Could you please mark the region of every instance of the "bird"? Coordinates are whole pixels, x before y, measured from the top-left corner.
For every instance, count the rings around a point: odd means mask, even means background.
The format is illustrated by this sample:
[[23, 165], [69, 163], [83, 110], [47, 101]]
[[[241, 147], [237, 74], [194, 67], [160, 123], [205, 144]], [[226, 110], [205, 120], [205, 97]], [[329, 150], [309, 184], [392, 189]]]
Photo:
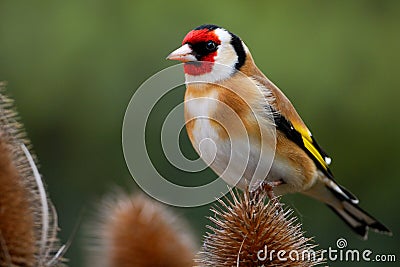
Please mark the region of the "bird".
[[184, 38], [180, 47], [168, 55], [166, 59], [182, 61], [186, 87], [184, 103], [184, 114], [188, 136], [195, 150], [213, 171], [231, 186], [250, 191], [265, 190], [270, 198], [290, 193], [300, 193], [324, 203], [330, 208], [357, 234], [367, 240], [368, 228], [383, 234], [393, 235], [389, 229], [359, 206], [359, 200], [349, 190], [337, 183], [330, 167], [331, 159], [318, 143], [290, 101], [280, 89], [266, 77], [256, 65], [249, 49], [239, 36], [221, 27], [211, 24], [205, 24], [191, 30]]

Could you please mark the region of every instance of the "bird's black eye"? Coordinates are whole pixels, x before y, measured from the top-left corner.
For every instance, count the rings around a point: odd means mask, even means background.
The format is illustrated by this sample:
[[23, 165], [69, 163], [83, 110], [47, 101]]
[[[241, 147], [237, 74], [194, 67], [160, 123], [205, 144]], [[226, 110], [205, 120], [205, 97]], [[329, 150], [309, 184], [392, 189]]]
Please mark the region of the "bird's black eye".
[[210, 41], [201, 42], [193, 43], [188, 43], [190, 47], [191, 47], [193, 51], [193, 55], [200, 61], [204, 59], [202, 58], [213, 53], [216, 51], [217, 51], [218, 46], [215, 42], [210, 40]]
[[216, 47], [217, 47], [216, 43], [212, 41], [208, 41], [206, 44], [206, 49], [209, 51], [215, 51]]

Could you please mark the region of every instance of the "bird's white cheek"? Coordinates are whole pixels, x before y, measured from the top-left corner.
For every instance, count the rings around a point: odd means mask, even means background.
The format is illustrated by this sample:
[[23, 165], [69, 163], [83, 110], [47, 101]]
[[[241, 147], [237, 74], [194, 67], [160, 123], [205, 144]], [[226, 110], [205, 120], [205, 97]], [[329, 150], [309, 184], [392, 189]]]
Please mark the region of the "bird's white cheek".
[[228, 45], [224, 44], [226, 45], [221, 45], [221, 46], [218, 50], [218, 52], [214, 59], [215, 61], [215, 63], [223, 65], [233, 69], [234, 71], [235, 66], [238, 61], [238, 57], [236, 53], [236, 52], [231, 45]]

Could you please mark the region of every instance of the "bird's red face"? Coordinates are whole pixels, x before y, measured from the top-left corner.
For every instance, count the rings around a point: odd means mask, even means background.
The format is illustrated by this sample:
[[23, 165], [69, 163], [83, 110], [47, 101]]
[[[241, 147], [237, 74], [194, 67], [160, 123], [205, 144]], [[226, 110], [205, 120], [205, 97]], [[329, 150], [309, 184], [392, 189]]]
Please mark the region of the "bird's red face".
[[244, 64], [246, 56], [245, 46], [238, 36], [218, 26], [207, 24], [198, 27], [188, 33], [183, 40], [181, 47], [171, 53], [167, 58], [168, 59], [184, 62], [184, 69], [186, 81], [198, 80], [213, 82], [225, 79], [229, 77]]
[[184, 70], [186, 74], [193, 75], [200, 75], [208, 73], [212, 71], [213, 64], [217, 55], [218, 51], [218, 47], [221, 43], [218, 36], [215, 32], [216, 31], [205, 28], [203, 29], [196, 29], [189, 32], [185, 37], [182, 43], [182, 46], [173, 52], [167, 58], [173, 60], [178, 60], [184, 62]]

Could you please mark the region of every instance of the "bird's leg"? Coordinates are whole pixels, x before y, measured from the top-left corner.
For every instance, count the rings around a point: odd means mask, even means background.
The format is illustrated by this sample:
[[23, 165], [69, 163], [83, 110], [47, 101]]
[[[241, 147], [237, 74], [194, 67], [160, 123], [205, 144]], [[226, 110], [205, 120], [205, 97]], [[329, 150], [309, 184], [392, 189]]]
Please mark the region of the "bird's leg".
[[278, 186], [285, 183], [281, 178], [280, 180], [270, 181], [264, 181], [255, 191], [251, 192], [249, 192], [250, 200], [251, 198], [252, 203], [256, 203], [263, 194], [265, 191], [267, 195], [267, 197], [271, 200], [275, 200], [276, 198], [275, 193], [274, 195], [273, 189]]
[[275, 195], [273, 189], [276, 187], [285, 183], [281, 178], [280, 180], [270, 181], [264, 181], [264, 183], [260, 186], [259, 190], [262, 190], [266, 192], [270, 202], [271, 202], [278, 206], [281, 211], [283, 211], [283, 207], [279, 200]]
[[274, 187], [276, 187], [284, 183], [282, 179], [278, 180], [272, 181], [264, 181], [258, 190], [266, 191], [268, 198], [271, 200], [275, 199], [276, 197], [273, 191]]

